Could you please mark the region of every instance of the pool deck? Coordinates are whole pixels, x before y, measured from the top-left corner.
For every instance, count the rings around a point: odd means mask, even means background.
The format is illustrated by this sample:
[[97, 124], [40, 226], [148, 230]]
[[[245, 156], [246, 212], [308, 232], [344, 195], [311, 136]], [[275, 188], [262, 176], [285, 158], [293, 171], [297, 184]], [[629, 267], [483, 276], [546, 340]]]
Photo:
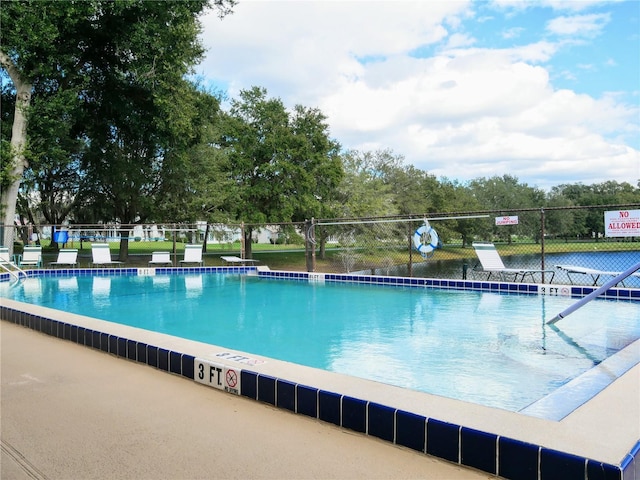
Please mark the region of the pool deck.
[[472, 480], [494, 478], [489, 474], [463, 467], [336, 426], [234, 395], [227, 394], [147, 366], [43, 334], [2, 320], [0, 324], [1, 350], [1, 429], [2, 451], [0, 477], [4, 479], [193, 479], [198, 478], [251, 479], [366, 479], [415, 478]]

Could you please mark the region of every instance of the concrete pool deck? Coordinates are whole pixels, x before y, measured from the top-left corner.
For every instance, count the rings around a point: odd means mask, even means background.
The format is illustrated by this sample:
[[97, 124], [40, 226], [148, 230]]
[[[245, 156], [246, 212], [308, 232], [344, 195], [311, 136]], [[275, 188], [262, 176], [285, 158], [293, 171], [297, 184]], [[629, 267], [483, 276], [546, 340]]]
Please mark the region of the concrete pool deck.
[[288, 478], [335, 479], [415, 478], [472, 480], [494, 478], [488, 474], [460, 466], [370, 437], [245, 398], [214, 390], [174, 375], [2, 321], [0, 325], [1, 351], [1, 424], [2, 452], [0, 477], [4, 479], [193, 479], [197, 478], [252, 479]]

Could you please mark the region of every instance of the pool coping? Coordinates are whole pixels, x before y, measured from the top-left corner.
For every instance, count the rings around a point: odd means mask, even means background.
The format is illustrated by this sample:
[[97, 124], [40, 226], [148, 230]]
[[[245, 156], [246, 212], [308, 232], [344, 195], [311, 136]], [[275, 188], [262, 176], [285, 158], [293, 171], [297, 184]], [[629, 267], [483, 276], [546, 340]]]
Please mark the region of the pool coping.
[[[404, 389], [224, 348], [69, 313], [3, 299], [0, 311], [2, 319], [48, 334], [154, 367], [230, 393], [247, 397], [448, 460], [506, 478], [607, 478], [631, 479], [640, 477], [640, 446], [637, 422], [629, 420], [640, 418], [639, 393], [640, 365], [636, 364], [593, 398], [558, 421], [549, 420]], [[474, 288], [474, 284], [484, 284], [491, 291], [517, 291], [533, 293], [535, 288], [549, 288], [541, 285], [354, 275], [339, 275], [273, 271], [254, 267], [212, 267], [176, 268], [154, 269], [81, 269], [35, 270], [30, 274], [43, 276], [199, 273], [240, 273], [270, 278], [288, 278], [314, 282], [329, 281], [450, 288]], [[628, 288], [610, 293], [617, 298], [640, 298]], [[579, 288], [583, 296], [594, 288], [571, 286], [570, 294], [575, 295], [573, 288]], [[640, 341], [630, 347], [640, 353]], [[227, 376], [237, 379], [227, 382]]]

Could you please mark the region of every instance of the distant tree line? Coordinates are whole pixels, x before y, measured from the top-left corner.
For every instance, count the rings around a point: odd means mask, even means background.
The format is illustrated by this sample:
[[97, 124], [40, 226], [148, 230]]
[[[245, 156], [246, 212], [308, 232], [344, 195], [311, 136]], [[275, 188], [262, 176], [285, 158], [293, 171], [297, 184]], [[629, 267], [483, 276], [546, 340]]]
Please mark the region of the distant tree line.
[[[331, 136], [326, 116], [318, 109], [297, 105], [290, 109], [260, 86], [243, 90], [225, 111], [220, 93], [209, 91], [190, 76], [204, 51], [199, 39], [201, 13], [212, 7], [222, 17], [232, 11], [234, 0], [200, 0], [149, 2], [140, 0], [67, 2], [26, 0], [3, 3], [0, 13], [0, 60], [2, 80], [0, 206], [5, 225], [12, 225], [15, 212], [31, 221], [51, 224], [117, 222], [125, 224], [157, 222], [244, 222], [248, 224], [297, 221], [313, 218], [359, 217], [437, 212], [453, 212], [640, 203], [640, 184], [610, 182], [594, 185], [571, 184], [555, 186], [549, 193], [523, 183], [509, 175], [479, 178], [466, 182], [437, 177], [404, 162], [404, 157], [386, 149], [372, 152], [346, 151]], [[548, 217], [548, 231], [557, 237], [570, 238], [601, 230], [602, 219], [585, 210], [558, 210]], [[469, 239], [476, 234], [473, 223], [460, 220], [444, 225], [444, 230]], [[522, 230], [539, 222], [537, 213], [521, 218]]]

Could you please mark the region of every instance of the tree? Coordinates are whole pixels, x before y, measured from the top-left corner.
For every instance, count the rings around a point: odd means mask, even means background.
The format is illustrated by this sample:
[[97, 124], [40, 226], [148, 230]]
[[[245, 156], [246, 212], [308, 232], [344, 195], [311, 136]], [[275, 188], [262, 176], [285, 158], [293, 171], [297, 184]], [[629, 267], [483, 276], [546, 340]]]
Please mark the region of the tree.
[[162, 167], [160, 184], [156, 198], [155, 219], [172, 219], [177, 222], [193, 222], [193, 220], [205, 220], [209, 222], [222, 222], [229, 221], [229, 214], [222, 209], [232, 194], [233, 183], [230, 174], [229, 160], [220, 144], [222, 136], [222, 116], [219, 105], [219, 99], [213, 94], [194, 89], [192, 105], [189, 109], [193, 111], [193, 142], [184, 149], [171, 148], [166, 153]]
[[341, 157], [344, 167], [345, 175], [339, 187], [339, 194], [338, 201], [340, 205], [338, 216], [348, 218], [393, 215], [398, 214], [398, 208], [395, 201], [395, 194], [390, 184], [385, 181], [384, 172], [390, 168], [388, 162], [397, 160], [390, 158], [388, 151], [362, 152], [355, 150], [350, 150]]
[[[226, 207], [237, 220], [251, 224], [286, 222], [312, 215], [321, 210], [320, 204], [341, 178], [342, 172], [337, 155], [339, 146], [335, 141], [329, 139], [325, 116], [317, 110], [296, 106], [293, 113], [288, 112], [280, 99], [267, 97], [266, 89], [254, 87], [240, 92], [240, 98], [233, 100], [223, 128], [222, 146], [228, 154], [231, 177], [235, 185]], [[250, 224], [245, 230], [245, 242], [246, 254], [250, 257], [252, 229]]]
[[[509, 175], [503, 175], [502, 177], [496, 176], [489, 178], [480, 178], [472, 180], [469, 184], [472, 193], [483, 209], [507, 213], [511, 210], [540, 207], [544, 206], [545, 196], [542, 190], [520, 183], [516, 177]], [[528, 236], [537, 241], [540, 240], [539, 216], [538, 212], [524, 212], [519, 215], [519, 224], [515, 228], [493, 227], [494, 235], [500, 237], [505, 241], [511, 242], [513, 234]]]
[[300, 176], [296, 185], [296, 197], [297, 203], [292, 220], [299, 222], [315, 217], [323, 217], [332, 213], [332, 201], [336, 195], [337, 188], [344, 175], [344, 171], [341, 159], [339, 155], [340, 146], [338, 142], [330, 138], [326, 116], [318, 108], [311, 108], [295, 105], [291, 117], [291, 127], [294, 138], [292, 153], [300, 167]]
[[[467, 212], [480, 210], [480, 206], [478, 202], [467, 185], [461, 183], [456, 180], [451, 180], [443, 177], [440, 181], [440, 190], [443, 196], [446, 200], [446, 208], [441, 211], [456, 212]], [[486, 238], [491, 232], [491, 226], [484, 222], [477, 219], [457, 219], [440, 222], [438, 222], [438, 226], [443, 225], [443, 233], [445, 237], [448, 230], [455, 232], [461, 237], [463, 246], [470, 246], [477, 236]]]
[[[132, 102], [139, 106], [144, 104], [156, 107], [155, 113], [169, 110], [170, 99], [166, 95], [203, 53], [198, 39], [199, 27], [197, 16], [210, 3], [206, 0], [147, 2], [142, 0], [65, 2], [24, 0], [3, 3], [0, 13], [0, 22], [3, 26], [0, 53], [0, 63], [16, 91], [10, 155], [2, 170], [8, 172], [9, 186], [2, 191], [1, 204], [5, 224], [12, 224], [19, 187], [28, 161], [27, 157], [30, 108], [33, 95], [40, 92], [71, 91], [76, 99], [81, 99], [86, 120], [99, 120], [106, 129], [113, 126], [96, 114], [108, 112], [119, 95], [131, 95]], [[230, 12], [235, 0], [214, 0], [212, 4], [223, 15]], [[11, 244], [11, 232], [5, 232], [4, 243]], [[118, 139], [128, 141], [133, 137], [116, 133]], [[124, 112], [117, 112], [123, 122], [128, 119]], [[106, 141], [111, 132], [103, 132], [102, 142]], [[84, 136], [92, 147], [95, 139]], [[141, 117], [133, 115], [128, 121], [134, 121]], [[93, 134], [99, 129], [94, 126]]]
[[35, 85], [33, 100], [29, 117], [29, 147], [27, 154], [29, 165], [25, 169], [19, 193], [18, 213], [29, 218], [32, 224], [37, 225], [41, 219], [52, 225], [59, 225], [82, 204], [82, 187], [84, 176], [79, 165], [84, 143], [76, 134], [78, 130], [77, 115], [80, 108], [80, 101], [72, 90], [38, 91], [40, 85]]
[[[563, 184], [553, 188], [550, 194], [550, 199], [557, 199], [561, 197], [573, 205], [590, 206], [638, 203], [640, 200], [640, 188], [636, 188], [626, 182], [619, 183], [614, 181], [608, 181], [598, 184], [589, 185], [577, 184]], [[572, 213], [574, 225], [569, 234], [597, 239], [604, 233], [604, 209], [590, 209]]]
[[545, 214], [545, 230], [547, 234], [556, 237], [564, 238], [567, 243], [570, 238], [576, 238], [582, 231], [579, 229], [576, 215], [580, 218], [580, 213], [585, 213], [570, 208], [562, 209], [562, 207], [570, 207], [574, 206], [573, 202], [562, 194], [561, 190], [557, 187], [553, 187], [547, 197], [547, 207], [557, 207], [559, 209], [547, 210]]

